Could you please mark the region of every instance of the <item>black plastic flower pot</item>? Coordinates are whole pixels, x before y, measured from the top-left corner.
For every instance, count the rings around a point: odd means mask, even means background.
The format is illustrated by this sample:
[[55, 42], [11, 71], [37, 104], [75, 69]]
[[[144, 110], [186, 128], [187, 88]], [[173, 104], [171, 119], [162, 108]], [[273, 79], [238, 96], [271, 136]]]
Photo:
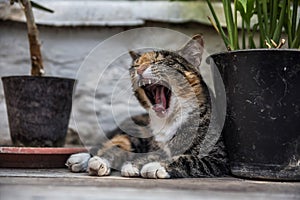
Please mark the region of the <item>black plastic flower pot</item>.
[[260, 179], [283, 180], [300, 180], [300, 51], [294, 50], [279, 50], [257, 49], [255, 50], [249, 50], [235, 51], [211, 55], [210, 60], [211, 65], [215, 64], [219, 70], [224, 82], [227, 97], [227, 114], [223, 132], [224, 137], [229, 156], [231, 169], [232, 174], [241, 177]]
[[69, 122], [72, 103], [72, 96], [75, 80], [71, 79], [52, 77], [20, 76], [11, 76], [9, 77], [2, 77], [4, 91], [8, 116], [11, 138], [14, 145], [19, 146], [44, 147], [59, 147], [64, 145]]

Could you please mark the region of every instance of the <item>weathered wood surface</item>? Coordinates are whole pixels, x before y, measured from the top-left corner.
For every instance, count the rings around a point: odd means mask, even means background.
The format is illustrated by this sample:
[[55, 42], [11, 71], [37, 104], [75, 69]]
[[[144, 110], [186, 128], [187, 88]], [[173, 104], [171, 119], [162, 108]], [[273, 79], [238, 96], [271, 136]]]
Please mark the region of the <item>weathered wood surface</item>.
[[105, 177], [91, 177], [84, 173], [80, 174], [71, 173], [66, 169], [0, 169], [0, 199], [20, 199], [24, 200], [29, 199], [53, 199], [55, 198], [64, 199], [151, 199], [223, 199], [227, 200], [242, 199], [300, 199], [300, 182], [276, 182], [262, 181], [246, 180], [229, 177], [223, 178], [207, 178], [187, 179], [155, 180], [136, 178], [126, 178], [120, 177], [118, 173], [114, 173], [113, 176]]

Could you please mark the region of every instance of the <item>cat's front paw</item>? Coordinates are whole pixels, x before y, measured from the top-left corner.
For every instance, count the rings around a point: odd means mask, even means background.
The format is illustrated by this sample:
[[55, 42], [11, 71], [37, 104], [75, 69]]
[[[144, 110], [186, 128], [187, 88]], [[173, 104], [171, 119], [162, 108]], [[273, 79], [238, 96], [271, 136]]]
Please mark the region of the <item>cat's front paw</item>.
[[97, 156], [95, 156], [91, 158], [88, 163], [88, 168], [87, 170], [89, 174], [90, 175], [105, 176], [110, 175], [111, 170], [110, 168], [110, 164], [108, 160], [104, 158], [101, 158]]
[[144, 178], [152, 178], [157, 179], [155, 178], [165, 179], [170, 178], [170, 176], [168, 172], [166, 170], [164, 166], [163, 166], [158, 162], [152, 162], [143, 166], [141, 170], [141, 176]]
[[140, 176], [140, 174], [139, 170], [134, 164], [130, 163], [126, 163], [122, 166], [121, 171], [121, 175], [125, 177], [136, 177]]
[[65, 165], [73, 172], [85, 172], [87, 170], [88, 162], [91, 157], [89, 153], [78, 153], [70, 156]]

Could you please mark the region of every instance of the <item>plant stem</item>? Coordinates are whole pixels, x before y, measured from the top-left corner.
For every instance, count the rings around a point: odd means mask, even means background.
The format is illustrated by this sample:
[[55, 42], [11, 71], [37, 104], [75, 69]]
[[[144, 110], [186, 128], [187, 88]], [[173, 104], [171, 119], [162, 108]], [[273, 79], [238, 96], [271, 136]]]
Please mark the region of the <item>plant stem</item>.
[[260, 46], [262, 47], [266, 47], [268, 46], [264, 44], [265, 42], [266, 40], [268, 44], [272, 43], [270, 42], [270, 38], [266, 35], [265, 28], [263, 21], [262, 11], [261, 7], [260, 2], [259, 0], [256, 0], [257, 11], [257, 15], [259, 27], [260, 35]]
[[273, 0], [275, 1], [270, 1], [272, 2], [271, 7], [272, 5], [271, 11], [272, 9], [271, 22], [270, 35], [273, 35], [275, 31], [277, 22], [278, 6], [279, 3], [278, 0]]
[[292, 38], [294, 39], [296, 31], [296, 30], [297, 14], [299, 1], [298, 0], [294, 0], [293, 3], [292, 19], [292, 25], [291, 29], [292, 33], [290, 34], [292, 34]]
[[39, 33], [37, 27], [35, 23], [34, 16], [33, 14], [31, 5], [30, 0], [21, 0], [22, 6], [23, 4], [27, 23], [28, 35], [30, 49], [31, 63], [32, 66], [31, 71], [31, 75], [36, 76], [41, 76], [45, 73], [44, 72], [42, 57], [40, 47], [39, 37]]
[[262, 7], [264, 19], [265, 28], [265, 32], [268, 37], [270, 37], [270, 28], [268, 18], [269, 18], [268, 14], [267, 5], [267, 1], [263, 0], [262, 3]]
[[292, 20], [292, 16], [290, 6], [290, 0], [288, 0], [288, 5], [286, 9], [286, 15], [287, 21], [285, 25], [284, 23], [284, 26], [286, 30], [288, 37], [288, 45], [291, 46], [293, 40], [292, 33], [292, 23], [291, 25]]
[[[215, 25], [213, 24], [216, 29], [217, 26], [217, 31], [221, 36], [225, 44], [227, 49], [230, 49], [230, 44], [229, 40], [224, 31], [219, 21], [217, 16], [211, 3], [210, 0], [206, 0], [210, 10], [213, 16], [215, 23]], [[210, 17], [208, 17], [210, 21], [211, 21]]]
[[233, 23], [234, 33], [234, 45], [236, 49], [239, 49], [239, 38], [238, 34], [237, 19], [237, 11], [238, 13], [237, 8], [237, 1], [235, 0], [234, 3], [234, 19]]
[[255, 45], [253, 39], [253, 33], [251, 31], [250, 24], [246, 24], [247, 33], [248, 41], [248, 48], [253, 49], [251, 48], [255, 48]]
[[285, 17], [288, 17], [284, 14], [286, 14], [286, 10], [287, 2], [286, 0], [283, 0], [282, 7], [281, 9], [279, 18], [278, 23], [277, 25], [274, 33], [272, 38], [278, 45], [281, 36], [282, 30], [283, 25], [285, 20]]
[[292, 43], [290, 47], [291, 48], [299, 48], [300, 46], [300, 20], [299, 18], [297, 30], [295, 34], [295, 38], [294, 38]]
[[245, 22], [243, 18], [242, 21], [242, 31], [241, 29], [242, 33], [242, 48], [245, 49], [246, 47], [246, 41], [245, 26]]
[[226, 22], [228, 34], [230, 45], [230, 49], [232, 50], [236, 50], [237, 48], [237, 42], [234, 37], [235, 36], [234, 23], [233, 16], [231, 8], [231, 4], [230, 0], [223, 0], [224, 11]]

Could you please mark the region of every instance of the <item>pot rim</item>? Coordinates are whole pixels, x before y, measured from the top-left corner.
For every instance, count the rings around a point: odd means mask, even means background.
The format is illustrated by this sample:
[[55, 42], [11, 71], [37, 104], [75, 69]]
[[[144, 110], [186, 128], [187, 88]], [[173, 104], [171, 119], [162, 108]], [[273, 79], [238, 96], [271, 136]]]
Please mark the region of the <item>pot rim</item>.
[[273, 48], [269, 49], [265, 48], [258, 48], [256, 49], [243, 49], [231, 51], [227, 51], [219, 52], [211, 54], [210, 55], [206, 57], [205, 62], [206, 60], [206, 63], [210, 64], [210, 59], [219, 56], [224, 55], [228, 55], [241, 54], [253, 52], [255, 53], [264, 52], [262, 53], [271, 52], [288, 52], [299, 53], [300, 55], [300, 50], [296, 49], [277, 49]]
[[23, 75], [12, 75], [10, 76], [2, 76], [1, 78], [2, 80], [9, 79], [16, 79], [20, 78], [25, 79], [49, 79], [64, 80], [77, 81], [76, 79], [72, 78], [61, 77], [53, 76], [39, 76]]
[[244, 53], [245, 52], [278, 52], [282, 51], [287, 52], [299, 52], [300, 54], [300, 50], [296, 49], [277, 49], [273, 48], [269, 49], [265, 48], [259, 48], [255, 49], [243, 49], [230, 51], [226, 51], [215, 53], [212, 54], [207, 57], [209, 57], [222, 54], [230, 54], [242, 52]]

